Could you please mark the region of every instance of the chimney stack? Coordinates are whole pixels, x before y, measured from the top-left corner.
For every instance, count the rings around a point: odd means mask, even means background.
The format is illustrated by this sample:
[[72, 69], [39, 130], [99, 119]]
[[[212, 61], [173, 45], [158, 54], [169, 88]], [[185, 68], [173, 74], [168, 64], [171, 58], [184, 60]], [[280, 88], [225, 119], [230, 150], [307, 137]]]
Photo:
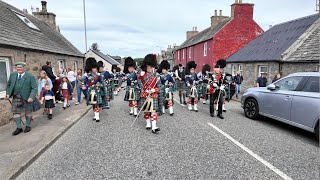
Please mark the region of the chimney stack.
[[45, 1], [41, 1], [42, 7], [42, 12], [46, 13], [47, 11], [47, 2]]
[[214, 16], [211, 17], [211, 27], [214, 27], [215, 26], [226, 19], [230, 17], [227, 16], [222, 16], [222, 10], [219, 10], [219, 17], [216, 9], [214, 12]]
[[236, 0], [236, 2], [235, 3], [231, 5], [231, 17], [234, 18], [241, 18], [243, 20], [253, 20], [253, 10], [254, 4], [247, 3], [243, 3], [242, 0]]
[[40, 12], [38, 7], [37, 9], [36, 7], [36, 12], [32, 12], [33, 15], [40, 20], [44, 21], [45, 22], [54, 30], [59, 32], [59, 29], [56, 24], [56, 19], [55, 21], [56, 15], [54, 13], [48, 12], [47, 11], [47, 2], [45, 1], [41, 1], [42, 6], [42, 10]]
[[194, 36], [198, 33], [197, 28], [198, 27], [192, 27], [192, 31], [187, 31], [186, 34], [186, 38], [188, 39]]

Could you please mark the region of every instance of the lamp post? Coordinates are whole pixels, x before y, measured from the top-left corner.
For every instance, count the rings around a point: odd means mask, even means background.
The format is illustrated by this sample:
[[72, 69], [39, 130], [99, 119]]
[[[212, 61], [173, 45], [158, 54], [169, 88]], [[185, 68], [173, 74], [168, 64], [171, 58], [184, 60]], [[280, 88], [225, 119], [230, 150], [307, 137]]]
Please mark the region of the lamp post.
[[85, 4], [85, 0], [83, 0], [83, 4], [84, 18], [84, 24], [85, 38], [85, 47], [87, 53], [87, 39], [86, 24], [86, 11]]

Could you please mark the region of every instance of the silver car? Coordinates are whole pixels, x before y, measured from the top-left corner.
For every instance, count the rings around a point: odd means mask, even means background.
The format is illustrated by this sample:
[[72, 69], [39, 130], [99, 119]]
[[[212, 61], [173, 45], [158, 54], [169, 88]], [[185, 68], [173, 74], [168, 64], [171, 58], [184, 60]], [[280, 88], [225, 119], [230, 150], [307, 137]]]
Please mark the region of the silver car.
[[243, 95], [241, 99], [241, 104], [244, 110], [245, 116], [251, 119], [257, 119], [261, 115], [286, 123], [311, 132], [315, 133], [317, 138], [319, 139], [319, 127], [320, 105], [320, 92], [319, 90], [320, 72], [307, 72], [305, 73], [295, 73], [285, 77], [265, 87], [249, 88]]

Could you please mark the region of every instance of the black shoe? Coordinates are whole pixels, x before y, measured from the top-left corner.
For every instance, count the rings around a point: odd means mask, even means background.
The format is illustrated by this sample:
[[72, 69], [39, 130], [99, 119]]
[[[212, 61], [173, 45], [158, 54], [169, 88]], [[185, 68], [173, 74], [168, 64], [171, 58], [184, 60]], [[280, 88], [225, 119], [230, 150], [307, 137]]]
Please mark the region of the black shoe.
[[22, 128], [18, 128], [11, 134], [14, 136], [19, 134], [23, 132], [23, 129]]
[[27, 133], [31, 131], [31, 127], [30, 126], [26, 126], [26, 130], [25, 128], [24, 133]]
[[97, 119], [96, 122], [100, 122], [101, 121]]
[[129, 115], [133, 115], [133, 113], [129, 113]]
[[48, 117], [48, 119], [52, 119], [52, 114], [49, 114]]
[[186, 105], [187, 105], [186, 101], [184, 101], [183, 104]]
[[223, 112], [227, 112], [227, 110], [223, 110]]
[[170, 115], [170, 116], [174, 116], [174, 113], [173, 113], [171, 114]]
[[72, 105], [68, 104], [67, 107], [70, 107]]
[[221, 119], [225, 119], [224, 118], [222, 114], [220, 114], [217, 116]]
[[153, 128], [152, 133], [156, 133], [156, 132], [160, 131], [160, 128], [156, 128], [158, 129], [154, 129]]
[[96, 121], [96, 118], [93, 118], [93, 121]]
[[211, 118], [212, 117], [215, 117], [214, 113], [210, 113]]
[[63, 110], [67, 109], [65, 108], [67, 107], [63, 107]]

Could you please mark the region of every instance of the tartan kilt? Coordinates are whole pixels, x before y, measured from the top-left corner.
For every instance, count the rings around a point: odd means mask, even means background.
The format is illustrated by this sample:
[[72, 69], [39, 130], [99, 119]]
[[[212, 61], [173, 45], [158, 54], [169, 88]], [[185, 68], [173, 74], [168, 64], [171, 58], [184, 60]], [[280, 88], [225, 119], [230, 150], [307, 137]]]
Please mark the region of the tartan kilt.
[[113, 92], [112, 85], [110, 82], [107, 86], [107, 96], [109, 97], [109, 101], [113, 100], [114, 98]]
[[176, 83], [176, 90], [179, 91], [183, 91], [187, 89], [187, 87], [184, 81], [181, 81], [177, 80]]
[[[140, 99], [140, 91], [135, 88], [134, 92], [135, 96], [135, 100], [133, 101], [139, 101]], [[124, 99], [124, 101], [130, 101], [128, 100], [129, 98], [129, 92], [130, 88], [128, 87], [127, 87]]]
[[[157, 112], [159, 107], [158, 103], [159, 103], [158, 99], [157, 98], [153, 98], [153, 108], [155, 112]], [[143, 108], [142, 107], [142, 106], [146, 100], [145, 98], [141, 98], [139, 101], [139, 109]]]
[[[197, 93], [196, 91], [195, 98], [201, 97], [199, 95], [200, 90], [200, 86], [198, 84], [196, 87]], [[191, 93], [191, 86], [189, 87], [187, 87], [186, 92], [186, 97], [189, 97]]]
[[[96, 92], [97, 98], [97, 104], [101, 105], [102, 103], [103, 105], [103, 96], [102, 98], [103, 93], [100, 91], [101, 92]], [[89, 102], [90, 100], [90, 96], [92, 89], [91, 87], [89, 90], [88, 97], [87, 101]]]
[[199, 89], [199, 97], [203, 98], [204, 97], [206, 96], [207, 90], [207, 85], [209, 84], [203, 83]]
[[35, 99], [34, 102], [30, 103], [26, 102], [28, 101], [23, 101], [23, 102], [21, 106], [17, 107], [18, 99], [14, 98], [13, 98], [12, 102], [12, 106], [11, 111], [13, 114], [19, 114], [23, 112], [27, 112], [32, 113], [30, 112], [35, 112], [41, 109], [41, 105], [39, 101], [37, 100], [39, 99]]
[[54, 99], [49, 99], [51, 100], [45, 100], [45, 108], [54, 108], [55, 106], [53, 100]]

